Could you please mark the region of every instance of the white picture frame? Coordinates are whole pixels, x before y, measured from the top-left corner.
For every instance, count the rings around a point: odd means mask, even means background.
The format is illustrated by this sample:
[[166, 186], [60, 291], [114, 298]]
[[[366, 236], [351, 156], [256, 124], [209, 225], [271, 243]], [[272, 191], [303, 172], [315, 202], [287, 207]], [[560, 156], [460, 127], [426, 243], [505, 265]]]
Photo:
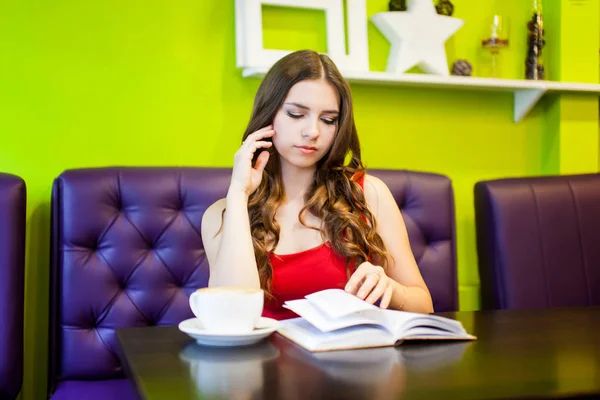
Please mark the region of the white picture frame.
[[348, 28], [348, 53], [346, 50], [344, 8], [343, 0], [236, 0], [235, 6], [236, 18], [236, 63], [238, 68], [269, 68], [278, 60], [296, 49], [284, 50], [264, 49], [263, 41], [262, 6], [266, 5], [323, 10], [326, 16], [327, 48], [327, 54], [336, 64], [341, 71], [369, 71], [366, 5], [366, 0], [346, 0]]

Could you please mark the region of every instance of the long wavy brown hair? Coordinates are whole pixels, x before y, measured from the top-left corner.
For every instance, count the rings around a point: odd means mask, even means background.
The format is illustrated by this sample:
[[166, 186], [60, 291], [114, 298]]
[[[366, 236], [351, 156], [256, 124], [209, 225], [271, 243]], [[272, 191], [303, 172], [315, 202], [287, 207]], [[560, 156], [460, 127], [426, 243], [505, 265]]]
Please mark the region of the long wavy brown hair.
[[[300, 222], [306, 226], [303, 217], [307, 211], [321, 220], [320, 230], [324, 240], [329, 240], [333, 249], [347, 259], [347, 272], [351, 264], [356, 266], [367, 260], [386, 268], [387, 254], [382, 238], [376, 231], [376, 220], [367, 206], [363, 190], [354, 177], [364, 174], [365, 170], [361, 160], [359, 140], [354, 120], [351, 94], [349, 86], [329, 57], [309, 50], [302, 50], [287, 55], [274, 64], [262, 81], [257, 92], [250, 121], [243, 136], [242, 141], [250, 134], [272, 123], [277, 113], [282, 106], [289, 91], [295, 84], [303, 80], [325, 79], [337, 89], [340, 101], [338, 129], [331, 149], [317, 164], [314, 180], [305, 197], [305, 205], [299, 215]], [[261, 184], [250, 197], [248, 207], [253, 244], [261, 285], [266, 294], [271, 295], [272, 268], [268, 254], [276, 248], [280, 238], [280, 227], [275, 218], [277, 209], [284, 199], [284, 188], [282, 180], [280, 158], [277, 152], [271, 148], [271, 155], [263, 173]]]

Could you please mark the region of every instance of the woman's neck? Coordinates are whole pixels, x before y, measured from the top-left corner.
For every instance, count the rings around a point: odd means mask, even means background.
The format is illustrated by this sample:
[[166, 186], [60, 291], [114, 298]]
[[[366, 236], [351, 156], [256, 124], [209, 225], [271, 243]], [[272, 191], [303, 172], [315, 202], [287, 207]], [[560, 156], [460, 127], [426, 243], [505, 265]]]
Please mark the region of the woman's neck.
[[282, 163], [281, 167], [283, 186], [284, 184], [285, 202], [303, 201], [304, 195], [314, 180], [314, 176], [315, 168], [299, 168], [286, 164]]

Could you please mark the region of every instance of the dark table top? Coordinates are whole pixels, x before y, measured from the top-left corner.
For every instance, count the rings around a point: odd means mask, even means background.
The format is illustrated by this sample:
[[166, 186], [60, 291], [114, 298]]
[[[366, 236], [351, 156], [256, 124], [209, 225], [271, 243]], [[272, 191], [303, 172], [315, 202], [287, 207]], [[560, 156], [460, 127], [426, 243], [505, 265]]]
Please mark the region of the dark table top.
[[310, 353], [277, 334], [254, 346], [223, 349], [200, 346], [176, 327], [153, 327], [118, 329], [117, 334], [121, 347], [121, 358], [125, 368], [132, 377], [142, 398], [149, 399], [206, 399], [229, 398], [238, 400], [251, 399], [418, 399], [482, 398], [489, 399], [520, 398], [600, 397], [600, 307], [462, 312], [440, 314], [461, 321], [468, 331], [478, 336], [478, 341], [454, 343], [406, 343], [397, 347], [318, 353]]

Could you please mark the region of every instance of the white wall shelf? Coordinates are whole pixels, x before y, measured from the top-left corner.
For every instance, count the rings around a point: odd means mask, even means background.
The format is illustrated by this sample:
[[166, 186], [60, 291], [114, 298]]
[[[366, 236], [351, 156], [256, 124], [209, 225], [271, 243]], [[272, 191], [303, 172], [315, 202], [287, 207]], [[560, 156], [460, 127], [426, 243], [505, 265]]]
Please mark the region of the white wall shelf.
[[[545, 93], [585, 93], [596, 96], [600, 95], [600, 84], [573, 83], [565, 82], [518, 80], [452, 76], [447, 77], [427, 74], [404, 74], [400, 75], [383, 72], [371, 72], [348, 72], [344, 74], [346, 80], [351, 83], [430, 88], [439, 88], [481, 91], [491, 91], [510, 92], [514, 93], [514, 109], [513, 118], [514, 122], [520, 122], [533, 108]], [[243, 72], [243, 77], [263, 78], [268, 68], [245, 68]]]

